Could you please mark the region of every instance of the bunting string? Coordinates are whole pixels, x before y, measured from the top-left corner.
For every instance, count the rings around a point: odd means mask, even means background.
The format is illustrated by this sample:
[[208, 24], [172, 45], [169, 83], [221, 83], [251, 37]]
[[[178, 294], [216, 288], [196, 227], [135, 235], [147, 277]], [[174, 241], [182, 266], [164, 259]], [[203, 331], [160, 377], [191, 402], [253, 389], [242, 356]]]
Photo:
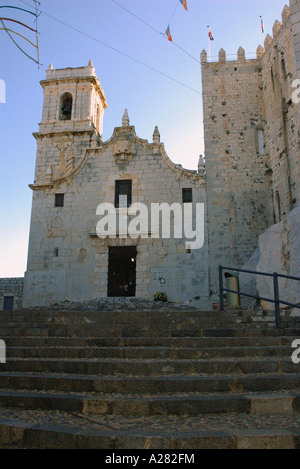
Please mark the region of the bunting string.
[[31, 14], [34, 16], [36, 16], [36, 14], [34, 12], [21, 8], [13, 6], [0, 6], [0, 8], [8, 8], [20, 10]]
[[[4, 17], [0, 17], [0, 20], [2, 27], [0, 30], [4, 30], [12, 41], [18, 48], [21, 52], [31, 60], [38, 64], [38, 68], [40, 64], [39, 58], [38, 27], [38, 5], [41, 5], [37, 0], [33, 0], [35, 4], [35, 13], [27, 9], [22, 8], [9, 5], [0, 5], [0, 9], [5, 8], [17, 10], [33, 15], [35, 17], [36, 29], [32, 28], [26, 24], [11, 18]], [[14, 30], [7, 28], [4, 21], [12, 22], [18, 24], [35, 33], [36, 33], [36, 45], [26, 37]], [[25, 40], [31, 45], [37, 49], [37, 60], [35, 59], [21, 48], [21, 47], [14, 39], [10, 33], [15, 34]]]
[[0, 20], [11, 21], [19, 24], [25, 27], [34, 32], [37, 32], [37, 30], [33, 29], [26, 25], [25, 24], [13, 19], [1, 17]]
[[32, 57], [23, 50], [14, 39], [11, 35], [2, 19], [0, 17], [0, 21], [3, 27], [3, 28], [8, 35], [12, 41], [21, 52], [26, 56], [37, 64], [39, 64], [39, 62]]
[[38, 46], [33, 43], [28, 39], [20, 34], [19, 33], [7, 28], [0, 28], [0, 30], [5, 30], [15, 34], [21, 37], [31, 44], [33, 46], [37, 48]]

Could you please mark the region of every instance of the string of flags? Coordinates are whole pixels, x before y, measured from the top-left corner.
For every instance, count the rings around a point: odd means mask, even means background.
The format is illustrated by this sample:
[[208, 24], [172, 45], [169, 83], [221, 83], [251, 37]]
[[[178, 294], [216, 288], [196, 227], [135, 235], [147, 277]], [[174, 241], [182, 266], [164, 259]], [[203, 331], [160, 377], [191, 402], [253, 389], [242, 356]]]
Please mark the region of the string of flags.
[[185, 9], [187, 12], [188, 10], [187, 5], [187, 1], [185, 0], [180, 0], [180, 1], [182, 5]]
[[[171, 21], [174, 15], [178, 5], [178, 2], [174, 11], [171, 19], [169, 23], [165, 32], [166, 35], [168, 40], [173, 43], [173, 39], [171, 33], [170, 27]], [[211, 41], [214, 41], [214, 37], [212, 32], [209, 26], [207, 26], [208, 30], [208, 36]], [[188, 11], [187, 0], [179, 0], [182, 5], [186, 11]]]
[[[35, 12], [25, 9], [18, 7], [8, 5], [0, 6], [0, 8], [19, 10], [26, 13], [33, 15], [35, 18], [34, 22], [36, 23], [36, 29], [33, 28], [24, 23], [17, 20], [13, 18], [5, 17], [0, 16], [0, 22], [2, 26], [0, 29], [6, 32], [13, 43], [17, 46], [20, 51], [39, 66], [40, 65], [39, 56], [39, 51], [38, 34], [39, 36], [38, 27], [38, 5], [41, 5], [37, 0], [33, 0], [35, 4]], [[29, 39], [18, 32], [7, 27], [5, 22], [7, 21], [15, 23], [35, 33], [36, 37], [35, 43]], [[32, 46], [36, 49], [37, 54], [37, 58], [33, 57], [23, 50], [23, 49], [14, 39], [11, 33], [16, 35], [20, 37], [26, 41]]]
[[[171, 42], [173, 41], [171, 33], [170, 28], [171, 21], [174, 15], [178, 5], [178, 2], [176, 6], [176, 7], [172, 15], [171, 20], [170, 20], [167, 28], [165, 33], [169, 41]], [[182, 5], [186, 11], [188, 11], [187, 2], [187, 0], [179, 0]]]

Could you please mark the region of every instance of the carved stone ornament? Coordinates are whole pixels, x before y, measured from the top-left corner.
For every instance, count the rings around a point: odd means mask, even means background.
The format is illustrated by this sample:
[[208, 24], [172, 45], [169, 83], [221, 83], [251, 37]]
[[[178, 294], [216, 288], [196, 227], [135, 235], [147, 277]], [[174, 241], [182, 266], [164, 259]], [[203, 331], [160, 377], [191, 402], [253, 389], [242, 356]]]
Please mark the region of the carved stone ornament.
[[135, 145], [134, 143], [129, 141], [125, 139], [121, 139], [114, 144], [113, 150], [113, 154], [117, 161], [117, 163], [122, 163], [131, 161], [134, 155], [136, 154]]
[[78, 261], [82, 263], [85, 259], [88, 253], [88, 250], [85, 248], [79, 248], [77, 251], [77, 253]]

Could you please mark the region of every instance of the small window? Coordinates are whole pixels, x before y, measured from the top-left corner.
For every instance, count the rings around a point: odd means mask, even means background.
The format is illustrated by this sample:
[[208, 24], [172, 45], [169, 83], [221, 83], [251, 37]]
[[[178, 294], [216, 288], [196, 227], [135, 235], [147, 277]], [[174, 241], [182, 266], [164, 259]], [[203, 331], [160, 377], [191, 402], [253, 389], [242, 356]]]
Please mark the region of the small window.
[[264, 133], [264, 131], [262, 130], [257, 130], [257, 140], [258, 152], [260, 155], [264, 155], [265, 153]]
[[64, 194], [55, 194], [55, 207], [63, 207], [64, 205]]
[[192, 189], [190, 188], [185, 188], [183, 189], [182, 190], [182, 203], [191, 203], [193, 202]]
[[278, 191], [276, 191], [276, 200], [277, 210], [278, 218], [277, 222], [280, 222], [281, 220], [281, 206], [280, 195]]
[[60, 112], [59, 119], [62, 120], [71, 120], [72, 112], [72, 101], [73, 99], [71, 94], [69, 93], [65, 93], [61, 96], [60, 103]]
[[117, 180], [119, 181], [115, 181], [115, 207], [118, 208], [125, 206], [121, 203], [120, 202], [120, 198], [121, 196], [125, 197], [126, 195], [127, 199], [127, 207], [131, 206], [132, 200], [132, 181], [130, 180]]
[[286, 80], [286, 65], [285, 60], [286, 59], [282, 58], [281, 63], [283, 75]]
[[58, 257], [59, 255], [59, 248], [54, 248], [54, 257]]
[[14, 302], [14, 297], [12, 296], [5, 296], [4, 299], [3, 310], [5, 311], [9, 311], [13, 310]]

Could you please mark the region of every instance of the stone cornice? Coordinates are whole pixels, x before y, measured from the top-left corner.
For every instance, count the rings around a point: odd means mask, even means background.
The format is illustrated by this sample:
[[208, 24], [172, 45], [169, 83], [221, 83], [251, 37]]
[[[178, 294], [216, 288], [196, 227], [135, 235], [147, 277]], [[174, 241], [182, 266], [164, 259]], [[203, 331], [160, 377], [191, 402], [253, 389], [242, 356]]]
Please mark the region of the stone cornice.
[[58, 131], [60, 130], [54, 131], [54, 130], [46, 132], [35, 132], [32, 134], [36, 139], [37, 140], [46, 137], [52, 138], [57, 136], [61, 137], [65, 136], [69, 136], [77, 134], [77, 135], [81, 134], [88, 134], [92, 135], [95, 133], [95, 129], [92, 129], [88, 130], [72, 130]]

